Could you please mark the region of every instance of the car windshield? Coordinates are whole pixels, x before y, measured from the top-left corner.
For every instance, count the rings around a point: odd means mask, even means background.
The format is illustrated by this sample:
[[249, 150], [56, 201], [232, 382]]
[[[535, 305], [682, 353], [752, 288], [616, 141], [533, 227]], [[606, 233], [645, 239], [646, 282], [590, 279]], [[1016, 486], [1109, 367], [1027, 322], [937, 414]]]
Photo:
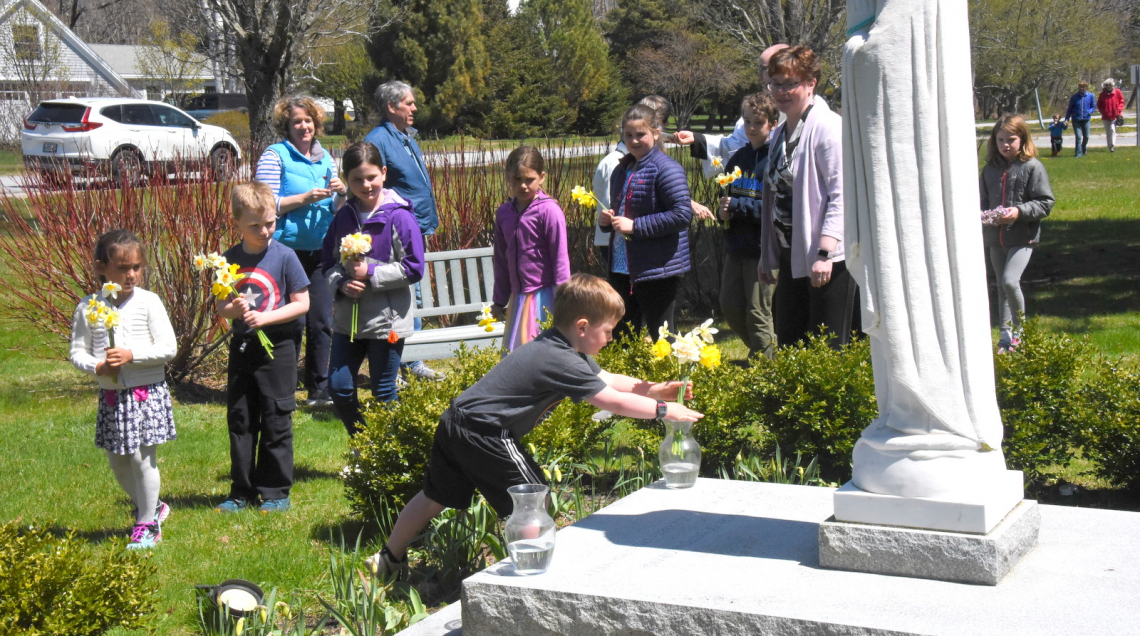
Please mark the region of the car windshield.
[[80, 123], [87, 108], [85, 105], [70, 103], [48, 103], [43, 103], [28, 117], [28, 121], [46, 123]]

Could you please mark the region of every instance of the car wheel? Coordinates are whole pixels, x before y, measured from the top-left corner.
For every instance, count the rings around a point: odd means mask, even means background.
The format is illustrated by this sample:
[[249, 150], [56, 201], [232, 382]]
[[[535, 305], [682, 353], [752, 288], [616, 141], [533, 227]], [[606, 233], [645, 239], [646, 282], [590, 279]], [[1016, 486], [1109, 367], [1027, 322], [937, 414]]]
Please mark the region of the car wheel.
[[117, 152], [111, 159], [112, 175], [116, 184], [128, 184], [132, 186], [138, 186], [142, 184], [143, 178], [143, 170], [142, 159], [136, 151], [129, 149], [124, 149]]
[[210, 165], [214, 181], [221, 182], [231, 180], [235, 171], [235, 159], [233, 151], [228, 146], [220, 146], [211, 152], [210, 159]]

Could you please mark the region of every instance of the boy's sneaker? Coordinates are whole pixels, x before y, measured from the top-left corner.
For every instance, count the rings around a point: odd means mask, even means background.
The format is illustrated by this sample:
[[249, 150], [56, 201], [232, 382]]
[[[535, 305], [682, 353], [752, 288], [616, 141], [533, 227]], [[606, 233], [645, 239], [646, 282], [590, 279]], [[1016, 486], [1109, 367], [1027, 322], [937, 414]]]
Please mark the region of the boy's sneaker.
[[290, 499], [287, 497], [283, 498], [263, 501], [259, 509], [262, 515], [264, 515], [275, 512], [283, 512], [287, 511], [291, 508]]
[[161, 532], [159, 523], [155, 522], [147, 523], [135, 524], [133, 528], [127, 549], [137, 550], [142, 549], [149, 549], [155, 547], [156, 543], [161, 540]]
[[241, 511], [248, 507], [248, 503], [245, 499], [229, 498], [214, 508], [215, 511], [227, 513], [235, 513]]
[[328, 389], [322, 389], [310, 393], [306, 404], [311, 407], [328, 407], [332, 406], [333, 402], [327, 390]]
[[365, 565], [369, 571], [378, 578], [382, 579], [386, 579], [393, 573], [399, 573], [406, 564], [408, 560], [406, 554], [403, 559], [396, 559], [386, 544], [380, 552], [376, 553], [365, 559]]
[[[171, 509], [169, 505], [160, 500], [156, 509], [153, 520], [160, 523], [165, 522], [169, 516]], [[133, 507], [131, 512], [132, 518], [137, 519], [138, 513], [138, 507]]]
[[417, 377], [424, 380], [435, 381], [442, 381], [445, 377], [445, 373], [431, 369], [426, 364], [421, 361], [416, 361], [408, 364], [405, 368], [406, 373]]

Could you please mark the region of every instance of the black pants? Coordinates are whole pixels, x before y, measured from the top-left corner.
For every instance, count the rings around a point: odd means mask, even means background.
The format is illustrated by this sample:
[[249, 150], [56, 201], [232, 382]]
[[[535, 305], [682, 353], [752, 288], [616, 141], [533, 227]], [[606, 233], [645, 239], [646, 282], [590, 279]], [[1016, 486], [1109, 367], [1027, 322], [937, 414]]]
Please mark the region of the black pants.
[[1051, 147], [1053, 156], [1055, 156], [1061, 152], [1063, 145], [1063, 137], [1051, 137]]
[[668, 324], [669, 332], [675, 332], [674, 315], [677, 294], [682, 278], [678, 276], [639, 282], [631, 284], [629, 275], [611, 272], [609, 276], [610, 285], [622, 296], [625, 306], [625, 314], [615, 330], [615, 338], [629, 337], [644, 327], [648, 329], [650, 337], [656, 339], [658, 330], [664, 324]]
[[310, 306], [308, 312], [296, 321], [293, 337], [296, 351], [300, 351], [303, 336], [305, 341], [304, 387], [312, 394], [319, 391], [327, 392], [332, 334], [332, 311], [333, 297], [325, 276], [325, 272], [319, 268], [321, 255], [319, 250], [309, 251], [294, 250], [311, 282], [308, 289]]
[[781, 249], [780, 262], [778, 279], [772, 302], [774, 323], [778, 346], [789, 346], [805, 340], [808, 334], [814, 332], [821, 325], [826, 327], [830, 336], [830, 347], [837, 349], [851, 341], [857, 286], [843, 261], [833, 263], [831, 281], [819, 288], [811, 287], [811, 277], [792, 278], [790, 255], [790, 249]]
[[232, 483], [229, 497], [256, 502], [258, 495], [263, 501], [288, 497], [293, 480], [293, 446], [292, 413], [296, 408], [297, 359], [295, 345], [288, 331], [269, 335], [275, 346], [271, 360], [255, 334], [233, 337], [230, 347], [227, 394]]

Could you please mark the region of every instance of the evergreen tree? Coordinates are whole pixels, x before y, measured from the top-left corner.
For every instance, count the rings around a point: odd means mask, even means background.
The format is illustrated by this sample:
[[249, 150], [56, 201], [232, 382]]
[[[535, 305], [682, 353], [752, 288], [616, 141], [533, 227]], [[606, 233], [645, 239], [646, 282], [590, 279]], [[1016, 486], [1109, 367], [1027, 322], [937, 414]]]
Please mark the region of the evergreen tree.
[[607, 14], [603, 22], [603, 27], [613, 56], [620, 64], [625, 62], [635, 51], [646, 46], [659, 47], [664, 37], [674, 32], [686, 29], [686, 2], [675, 0], [619, 0], [616, 7]]
[[397, 79], [410, 83], [422, 96], [419, 117], [426, 127], [438, 130], [451, 130], [457, 118], [470, 103], [477, 101], [486, 93], [486, 80], [489, 69], [488, 51], [482, 33], [483, 25], [482, 2], [478, 0], [380, 0], [384, 8], [376, 13], [379, 24], [398, 14], [399, 21], [373, 35], [370, 50], [372, 60], [384, 80]]
[[558, 93], [569, 108], [566, 129], [576, 132], [596, 132], [600, 127], [604, 128], [615, 104], [620, 109], [619, 99], [624, 100], [625, 96], [609, 55], [608, 47], [598, 24], [593, 15], [591, 0], [528, 0], [522, 7], [520, 17], [536, 44], [540, 58], [549, 66]]

